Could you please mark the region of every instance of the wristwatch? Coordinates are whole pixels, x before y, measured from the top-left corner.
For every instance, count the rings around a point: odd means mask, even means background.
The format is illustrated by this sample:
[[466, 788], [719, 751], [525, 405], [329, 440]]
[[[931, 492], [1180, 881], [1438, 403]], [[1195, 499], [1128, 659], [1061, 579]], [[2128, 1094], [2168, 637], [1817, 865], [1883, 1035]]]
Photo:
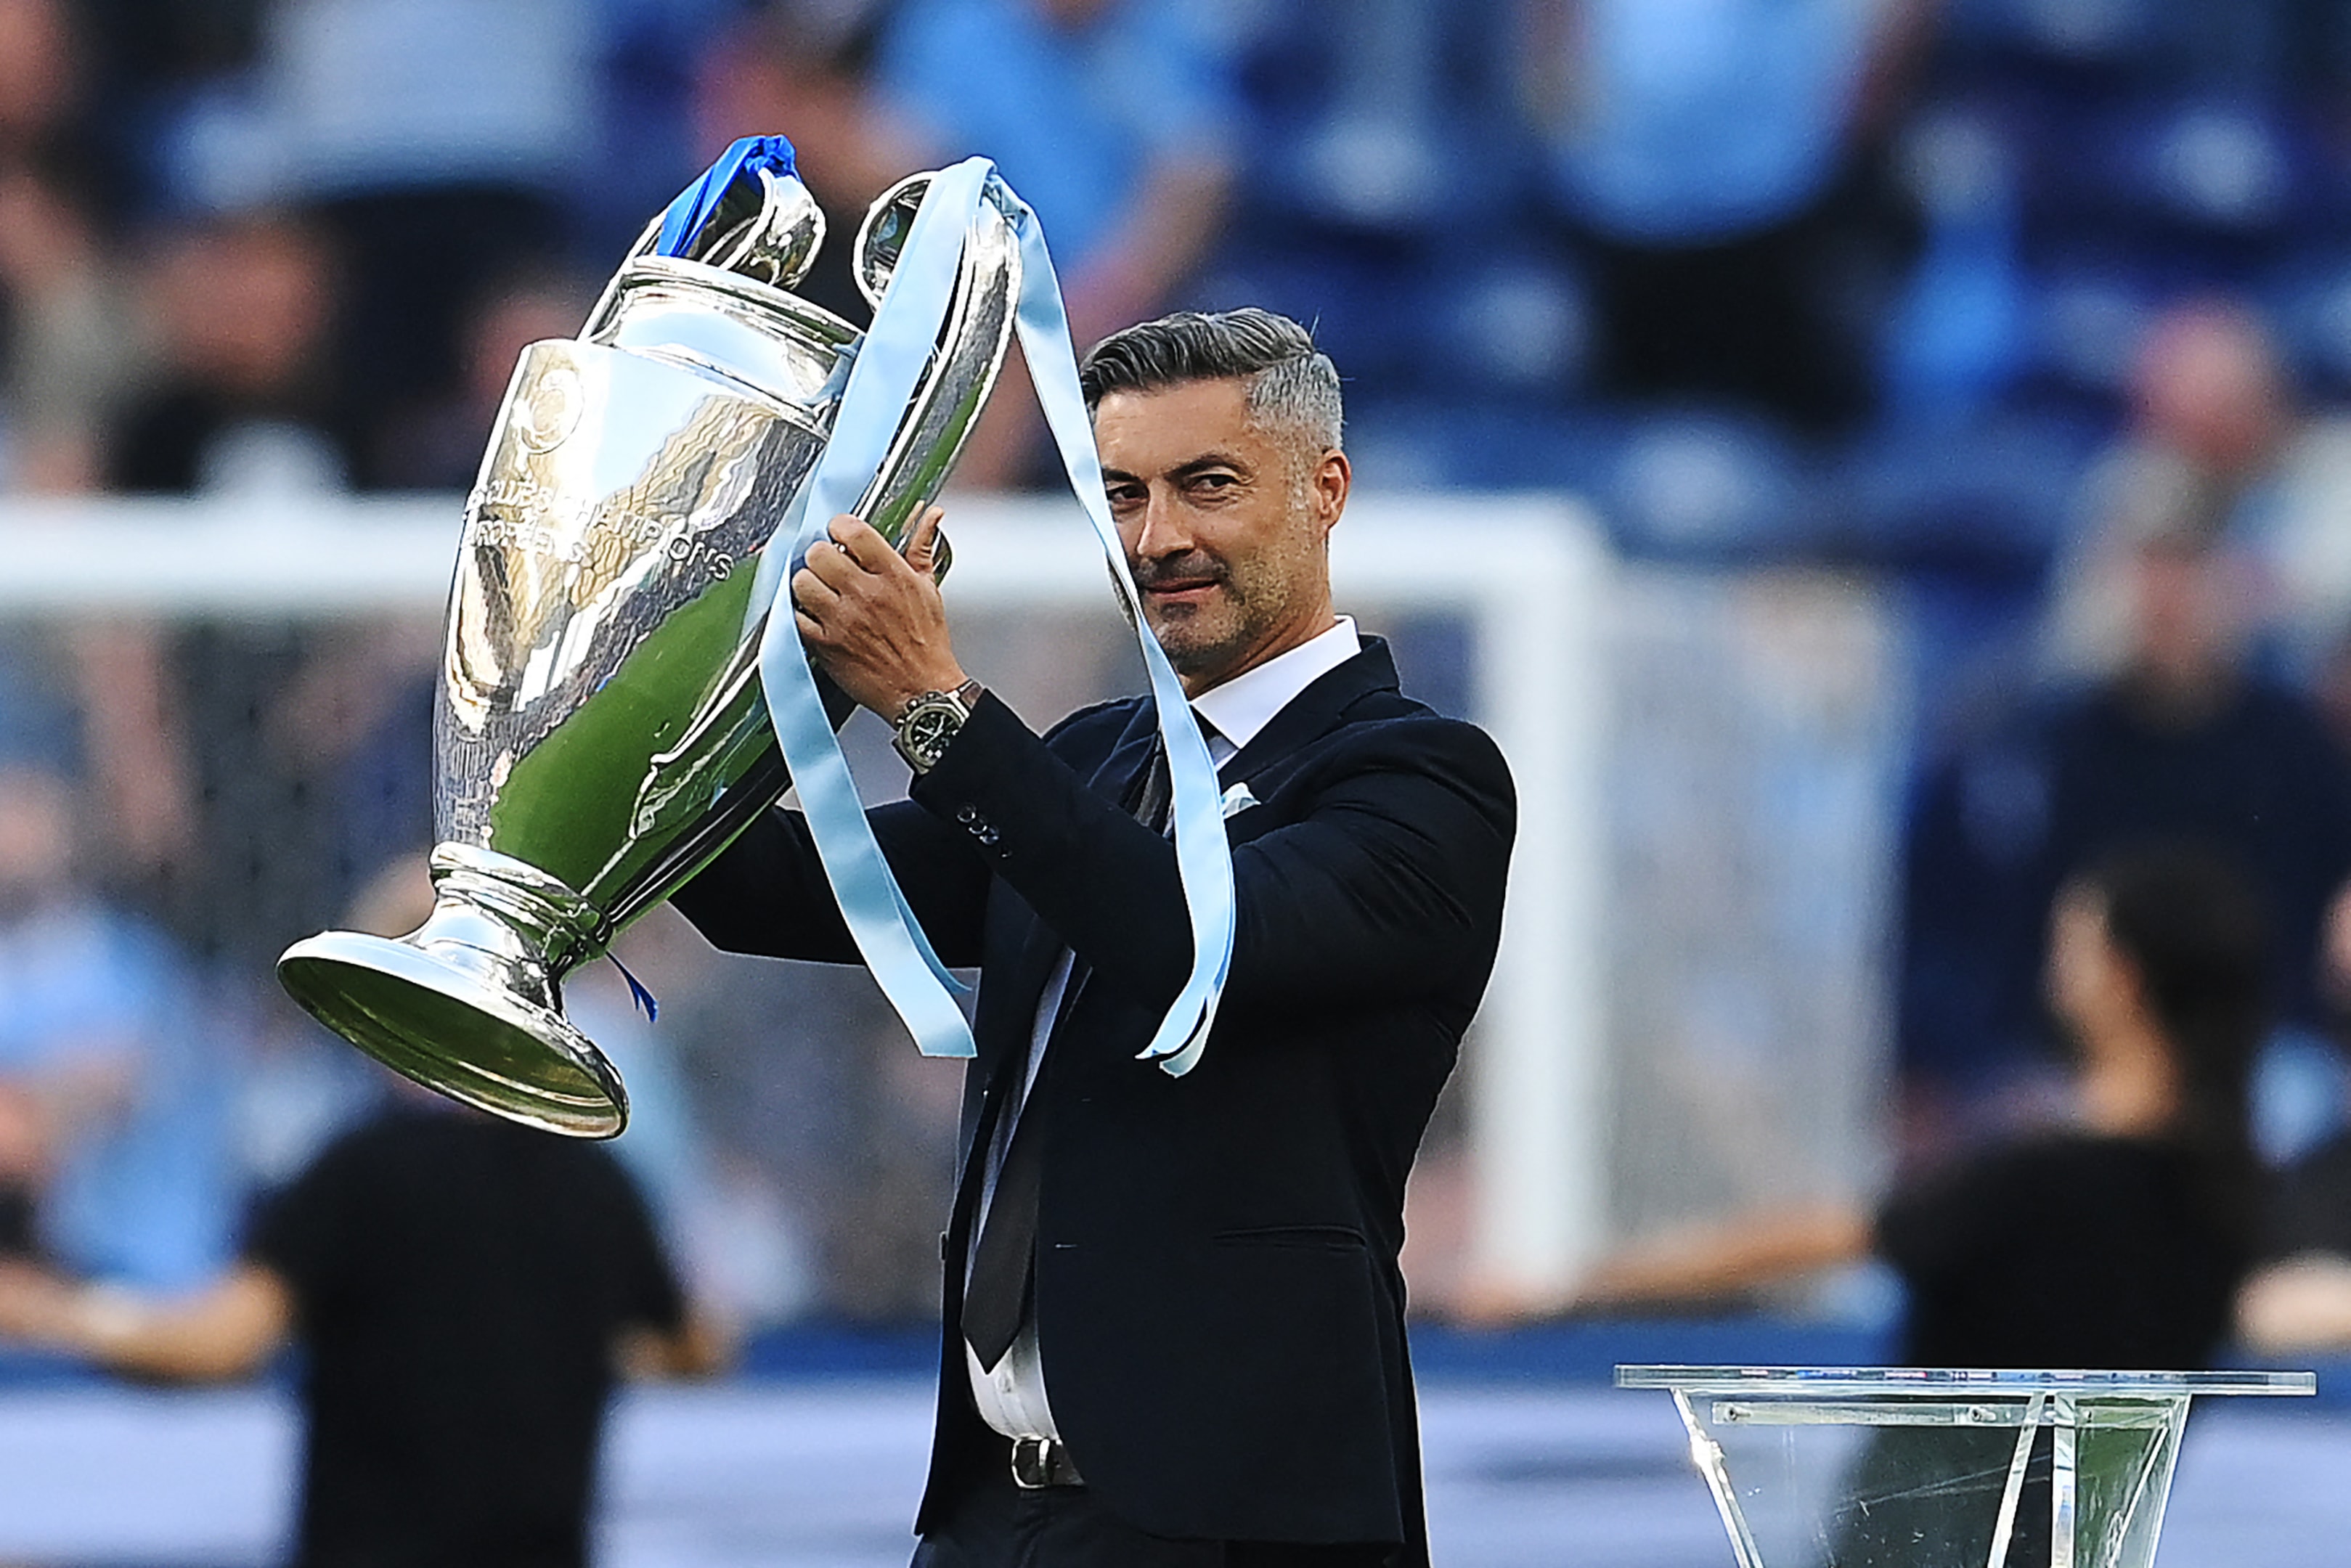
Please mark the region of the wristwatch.
[[914, 697], [895, 720], [893, 746], [917, 776], [926, 773], [938, 762], [968, 717], [983, 689], [977, 680], [968, 680], [952, 692], [930, 691]]

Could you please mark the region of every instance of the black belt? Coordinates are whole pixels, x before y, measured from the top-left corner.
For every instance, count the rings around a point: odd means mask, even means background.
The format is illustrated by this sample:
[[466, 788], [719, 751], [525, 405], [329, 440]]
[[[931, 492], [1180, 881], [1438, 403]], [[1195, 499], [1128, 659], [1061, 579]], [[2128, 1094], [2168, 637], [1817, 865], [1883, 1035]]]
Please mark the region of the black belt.
[[1016, 1486], [1025, 1490], [1084, 1485], [1065, 1444], [1052, 1437], [1025, 1437], [1011, 1439], [1010, 1469]]

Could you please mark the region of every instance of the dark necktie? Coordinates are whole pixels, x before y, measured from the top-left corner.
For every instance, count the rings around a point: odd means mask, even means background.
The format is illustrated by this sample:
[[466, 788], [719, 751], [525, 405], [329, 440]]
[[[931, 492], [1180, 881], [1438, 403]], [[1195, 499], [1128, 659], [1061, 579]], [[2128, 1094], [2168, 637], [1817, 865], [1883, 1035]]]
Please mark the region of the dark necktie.
[[[984, 1370], [995, 1369], [1012, 1343], [1028, 1315], [1034, 1287], [1034, 1263], [1042, 1160], [1040, 1118], [1025, 1115], [1019, 1095], [1026, 1060], [1008, 1061], [998, 1115], [1017, 1117], [974, 1251], [962, 1311], [962, 1329]], [[1165, 832], [1170, 803], [1170, 776], [1164, 749], [1155, 745], [1152, 759], [1129, 806], [1137, 820]], [[1074, 962], [1051, 1028], [1055, 1031], [1072, 1008], [1089, 971]]]

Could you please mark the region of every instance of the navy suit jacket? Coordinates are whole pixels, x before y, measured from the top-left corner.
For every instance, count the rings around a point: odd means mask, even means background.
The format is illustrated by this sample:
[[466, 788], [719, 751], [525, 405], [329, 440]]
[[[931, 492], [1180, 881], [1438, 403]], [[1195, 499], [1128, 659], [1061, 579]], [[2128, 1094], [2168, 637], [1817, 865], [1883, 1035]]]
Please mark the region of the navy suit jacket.
[[[1403, 1542], [1406, 1563], [1426, 1561], [1415, 1405], [1404, 1332], [1403, 1199], [1408, 1167], [1489, 977], [1499, 937], [1516, 803], [1505, 762], [1485, 733], [1402, 696], [1385, 644], [1369, 639], [1363, 653], [1313, 682], [1220, 770], [1259, 800], [1228, 820], [1238, 904], [1237, 946], [1221, 1009], [1200, 1064], [1180, 1079], [1136, 1058], [1189, 970], [1190, 939], [1172, 844], [1128, 812], [1155, 747], [1150, 704], [1134, 698], [1080, 712], [1041, 738], [988, 696], [910, 799], [870, 813], [879, 840], [942, 957], [982, 971], [948, 1259], [965, 1257], [977, 1183], [975, 1139], [1025, 1060], [1042, 988], [1064, 946], [1088, 976], [1058, 1026], [1024, 1115], [1045, 1117], [1035, 1298], [1041, 1355], [1055, 1420], [1087, 1482], [1113, 1514], [1153, 1534], [1226, 1540]], [[770, 811], [675, 898], [714, 943], [737, 951], [847, 962], [856, 958], [799, 816]], [[961, 1268], [947, 1268], [937, 1436], [920, 1529], [970, 1479], [1002, 1469], [1005, 1450], [973, 1410], [959, 1340]]]

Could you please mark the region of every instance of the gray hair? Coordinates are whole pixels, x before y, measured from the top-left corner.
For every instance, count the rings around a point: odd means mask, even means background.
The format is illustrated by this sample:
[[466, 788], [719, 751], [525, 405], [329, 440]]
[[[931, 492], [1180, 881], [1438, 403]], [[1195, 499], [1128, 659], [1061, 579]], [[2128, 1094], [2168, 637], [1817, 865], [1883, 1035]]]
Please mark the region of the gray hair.
[[1331, 359], [1315, 348], [1310, 330], [1292, 319], [1254, 307], [1211, 313], [1183, 311], [1123, 329], [1104, 339], [1085, 356], [1081, 370], [1081, 386], [1090, 413], [1111, 393], [1149, 392], [1197, 382], [1238, 379], [1246, 382], [1246, 404], [1253, 423], [1295, 434], [1320, 453], [1342, 448], [1343, 409], [1339, 376]]

